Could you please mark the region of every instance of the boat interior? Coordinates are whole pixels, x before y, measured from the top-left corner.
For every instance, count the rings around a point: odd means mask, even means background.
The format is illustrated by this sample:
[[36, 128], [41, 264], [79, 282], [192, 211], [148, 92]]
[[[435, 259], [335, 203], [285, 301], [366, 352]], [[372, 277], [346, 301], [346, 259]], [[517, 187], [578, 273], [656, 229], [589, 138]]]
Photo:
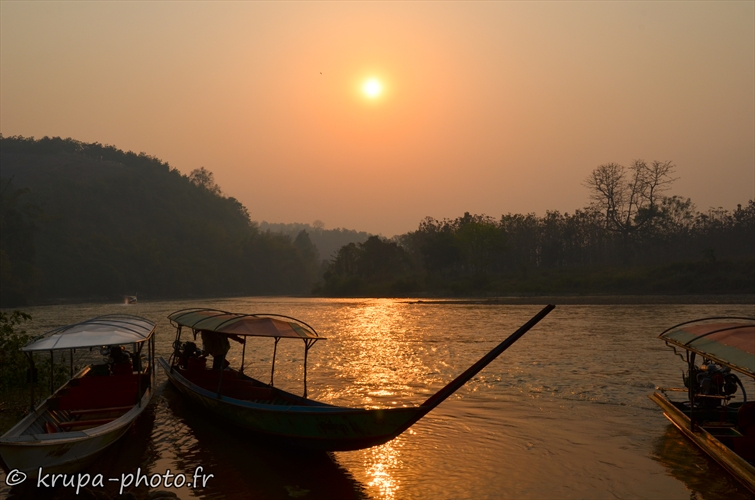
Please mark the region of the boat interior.
[[740, 456], [751, 463], [755, 462], [755, 402], [737, 402], [726, 405], [703, 407], [697, 407], [691, 412], [689, 402], [670, 402], [675, 406], [697, 425]]
[[270, 386], [229, 368], [222, 371], [207, 369], [202, 363], [188, 363], [186, 369], [179, 366], [172, 367], [177, 372], [191, 382], [206, 390], [217, 393], [219, 389], [221, 395], [230, 398], [262, 404], [290, 406], [291, 405], [300, 405], [311, 406], [318, 403]]
[[60, 388], [47, 400], [44, 410], [38, 416], [21, 434], [53, 434], [63, 432], [80, 431], [103, 425], [115, 420], [129, 411], [136, 405], [150, 385], [150, 374], [148, 369], [140, 374], [132, 371], [130, 363], [127, 365], [92, 365], [87, 367], [77, 376], [73, 378]]

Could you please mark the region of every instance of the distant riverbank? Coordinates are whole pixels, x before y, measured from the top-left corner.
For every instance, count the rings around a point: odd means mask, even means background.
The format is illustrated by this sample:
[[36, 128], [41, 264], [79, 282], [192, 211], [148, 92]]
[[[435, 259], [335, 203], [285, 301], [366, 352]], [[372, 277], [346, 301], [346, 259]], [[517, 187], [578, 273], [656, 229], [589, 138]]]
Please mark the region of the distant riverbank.
[[[542, 295], [478, 297], [430, 296], [403, 295], [389, 296], [368, 296], [332, 297], [328, 298], [361, 298], [365, 299], [378, 298], [391, 298], [415, 304], [463, 304], [494, 305], [536, 305], [549, 303], [581, 305], [652, 304], [730, 304], [753, 305], [755, 315], [755, 294], [682, 294], [668, 295], [644, 294], [620, 295], [616, 294], [606, 295], [565, 295], [546, 294]], [[99, 304], [118, 303], [118, 299], [96, 298], [81, 298], [51, 299], [15, 309], [23, 309], [55, 305]], [[145, 297], [139, 302], [162, 302], [192, 300], [204, 300], [211, 302], [221, 299], [234, 299], [242, 296], [210, 296], [202, 298], [194, 297], [177, 297], [173, 298], [161, 297]], [[302, 295], [282, 295], [269, 298], [316, 298]]]
[[565, 305], [629, 305], [636, 304], [640, 305], [647, 304], [730, 304], [753, 305], [755, 315], [755, 294], [738, 294], [736, 295], [612, 295], [578, 296], [561, 296], [551, 295], [543, 296], [474, 298], [462, 299], [455, 298], [449, 299], [440, 298], [409, 300], [410, 303], [421, 304], [433, 304], [438, 303], [447, 304], [506, 305], [536, 305], [549, 303]]

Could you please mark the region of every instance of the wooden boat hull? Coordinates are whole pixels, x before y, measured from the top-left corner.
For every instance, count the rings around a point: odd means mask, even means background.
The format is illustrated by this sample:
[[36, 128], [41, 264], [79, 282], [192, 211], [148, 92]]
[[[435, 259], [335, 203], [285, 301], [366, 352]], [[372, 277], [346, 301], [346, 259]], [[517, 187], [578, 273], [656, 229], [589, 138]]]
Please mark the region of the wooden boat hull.
[[267, 404], [227, 397], [201, 387], [171, 368], [162, 357], [158, 361], [175, 387], [186, 396], [211, 412], [236, 425], [264, 438], [274, 439], [277, 444], [283, 442], [292, 446], [325, 451], [347, 451], [365, 448], [382, 444], [396, 437], [427, 413], [430, 408], [420, 407], [410, 407], [379, 409], [364, 409], [339, 407], [301, 398], [292, 394], [281, 392], [300, 404]]
[[[306, 395], [306, 352], [320, 338], [313, 329], [304, 323], [286, 316], [241, 314], [209, 309], [188, 309], [175, 312], [168, 317], [177, 329], [172, 365], [160, 357], [158, 361], [173, 384], [190, 399], [222, 418], [265, 438], [271, 438], [278, 444], [283, 443], [299, 447], [329, 451], [348, 451], [366, 448], [386, 443], [403, 432], [459, 389], [554, 309], [556, 305], [548, 305], [479, 360], [420, 405], [413, 407], [374, 409], [346, 408], [322, 403], [282, 391], [232, 370], [218, 371], [206, 370], [192, 343], [180, 343], [182, 327], [191, 328], [195, 335], [199, 332], [212, 337], [219, 335], [234, 339], [255, 336], [275, 338], [275, 346], [281, 338], [297, 338], [305, 341], [304, 378]], [[244, 367], [242, 350], [241, 372]]]
[[688, 438], [743, 484], [746, 488], [755, 494], [755, 467], [730, 448], [721, 442], [717, 433], [723, 433], [725, 429], [715, 429], [697, 425], [693, 428], [690, 418], [664, 395], [655, 391], [649, 398], [657, 404], [664, 411], [664, 416]]
[[57, 473], [73, 471], [82, 468], [125, 434], [137, 418], [149, 404], [153, 390], [147, 389], [139, 404], [118, 418], [106, 424], [88, 429], [67, 432], [47, 433], [42, 429], [37, 433], [21, 433], [48, 410], [48, 400], [46, 400], [5, 434], [0, 440], [0, 453], [3, 468], [7, 471], [17, 469], [35, 478], [40, 469], [45, 473]]

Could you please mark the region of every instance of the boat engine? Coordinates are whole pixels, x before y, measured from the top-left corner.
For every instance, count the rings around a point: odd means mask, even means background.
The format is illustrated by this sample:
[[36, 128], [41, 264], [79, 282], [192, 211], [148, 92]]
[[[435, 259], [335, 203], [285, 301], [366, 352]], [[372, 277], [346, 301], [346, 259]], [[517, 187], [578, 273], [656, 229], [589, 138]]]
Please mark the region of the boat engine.
[[689, 387], [690, 380], [693, 381], [693, 390], [696, 395], [709, 396], [720, 396], [713, 398], [700, 398], [704, 407], [717, 407], [721, 405], [722, 401], [737, 392], [737, 385], [741, 386], [741, 382], [737, 376], [731, 372], [730, 368], [712, 363], [707, 363], [693, 370], [689, 377], [685, 379], [685, 386]]

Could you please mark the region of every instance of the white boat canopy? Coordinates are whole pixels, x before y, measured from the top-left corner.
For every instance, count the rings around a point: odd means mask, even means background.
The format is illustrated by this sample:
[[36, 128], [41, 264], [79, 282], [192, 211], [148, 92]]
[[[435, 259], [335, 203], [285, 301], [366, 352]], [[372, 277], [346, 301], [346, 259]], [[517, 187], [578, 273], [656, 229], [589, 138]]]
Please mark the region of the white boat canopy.
[[210, 331], [228, 335], [302, 339], [310, 341], [325, 340], [310, 326], [300, 320], [286, 316], [275, 314], [250, 314], [232, 313], [213, 309], [194, 308], [177, 311], [167, 316], [176, 326], [185, 326], [197, 331]]
[[156, 323], [141, 317], [129, 315], [106, 315], [87, 320], [80, 323], [61, 327], [46, 333], [34, 339], [24, 346], [21, 350], [27, 352], [58, 350], [141, 343], [146, 341], [154, 334]]
[[755, 378], [755, 318], [735, 317], [717, 317], [713, 318], [705, 318], [686, 322], [672, 327], [661, 333], [658, 337], [670, 344], [697, 353], [722, 365], [727, 366], [749, 377]]

